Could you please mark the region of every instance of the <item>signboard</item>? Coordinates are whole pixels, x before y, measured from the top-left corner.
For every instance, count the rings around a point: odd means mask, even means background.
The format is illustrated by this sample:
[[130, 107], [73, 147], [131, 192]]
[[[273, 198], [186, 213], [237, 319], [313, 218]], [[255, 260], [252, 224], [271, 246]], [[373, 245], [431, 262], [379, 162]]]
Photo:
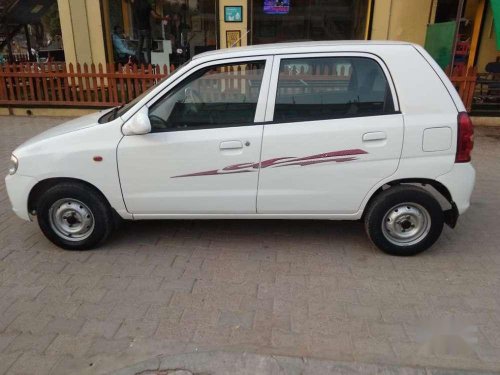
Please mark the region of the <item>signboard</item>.
[[490, 2], [493, 13], [495, 33], [496, 37], [496, 46], [497, 50], [500, 50], [500, 0], [491, 0]]
[[227, 22], [243, 22], [243, 11], [242, 6], [224, 6], [224, 21]]
[[241, 46], [241, 31], [239, 30], [227, 30], [226, 33], [226, 47], [228, 48]]
[[443, 70], [451, 63], [452, 50], [453, 48], [456, 23], [455, 21], [438, 23], [428, 25], [425, 43], [425, 48], [429, 54], [433, 57]]
[[290, 10], [290, 1], [292, 0], [264, 0], [263, 10], [265, 14], [288, 14]]

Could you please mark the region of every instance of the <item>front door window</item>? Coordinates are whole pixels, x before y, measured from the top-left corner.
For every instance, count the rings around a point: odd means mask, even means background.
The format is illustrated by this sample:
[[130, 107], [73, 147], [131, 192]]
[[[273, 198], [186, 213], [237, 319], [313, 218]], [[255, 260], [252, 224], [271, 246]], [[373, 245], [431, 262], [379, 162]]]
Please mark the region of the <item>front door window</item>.
[[253, 124], [265, 65], [265, 61], [255, 61], [212, 66], [199, 70], [169, 93], [162, 99], [153, 105], [149, 113], [153, 132], [191, 130], [237, 126]]

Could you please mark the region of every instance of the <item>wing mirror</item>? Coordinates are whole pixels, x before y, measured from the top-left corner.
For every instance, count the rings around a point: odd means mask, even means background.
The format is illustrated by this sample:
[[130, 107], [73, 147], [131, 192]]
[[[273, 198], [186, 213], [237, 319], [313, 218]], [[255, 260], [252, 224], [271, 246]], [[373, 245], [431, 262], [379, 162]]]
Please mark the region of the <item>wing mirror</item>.
[[151, 125], [148, 114], [148, 107], [144, 106], [126, 123], [122, 126], [122, 131], [125, 136], [134, 135], [139, 135], [146, 134], [151, 132]]

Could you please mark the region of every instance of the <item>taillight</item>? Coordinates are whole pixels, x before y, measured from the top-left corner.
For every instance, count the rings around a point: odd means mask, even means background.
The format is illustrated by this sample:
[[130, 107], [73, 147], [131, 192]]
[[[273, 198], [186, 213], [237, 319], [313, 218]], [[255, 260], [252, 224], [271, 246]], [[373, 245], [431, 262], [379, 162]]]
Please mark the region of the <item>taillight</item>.
[[458, 115], [458, 138], [456, 156], [455, 162], [460, 163], [471, 162], [471, 152], [473, 148], [473, 125], [471, 120], [467, 112], [460, 112]]

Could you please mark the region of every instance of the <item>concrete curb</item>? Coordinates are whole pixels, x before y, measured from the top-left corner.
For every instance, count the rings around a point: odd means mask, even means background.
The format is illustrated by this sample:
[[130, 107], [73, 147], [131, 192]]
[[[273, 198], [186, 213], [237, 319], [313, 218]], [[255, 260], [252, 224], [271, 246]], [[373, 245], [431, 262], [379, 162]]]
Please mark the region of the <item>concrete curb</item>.
[[249, 375], [281, 375], [332, 374], [352, 375], [357, 374], [412, 375], [489, 375], [500, 374], [496, 372], [471, 371], [461, 370], [414, 367], [342, 362], [294, 357], [279, 356], [232, 352], [215, 351], [213, 352], [198, 352], [158, 357], [109, 373], [109, 375], [234, 375], [242, 374]]

